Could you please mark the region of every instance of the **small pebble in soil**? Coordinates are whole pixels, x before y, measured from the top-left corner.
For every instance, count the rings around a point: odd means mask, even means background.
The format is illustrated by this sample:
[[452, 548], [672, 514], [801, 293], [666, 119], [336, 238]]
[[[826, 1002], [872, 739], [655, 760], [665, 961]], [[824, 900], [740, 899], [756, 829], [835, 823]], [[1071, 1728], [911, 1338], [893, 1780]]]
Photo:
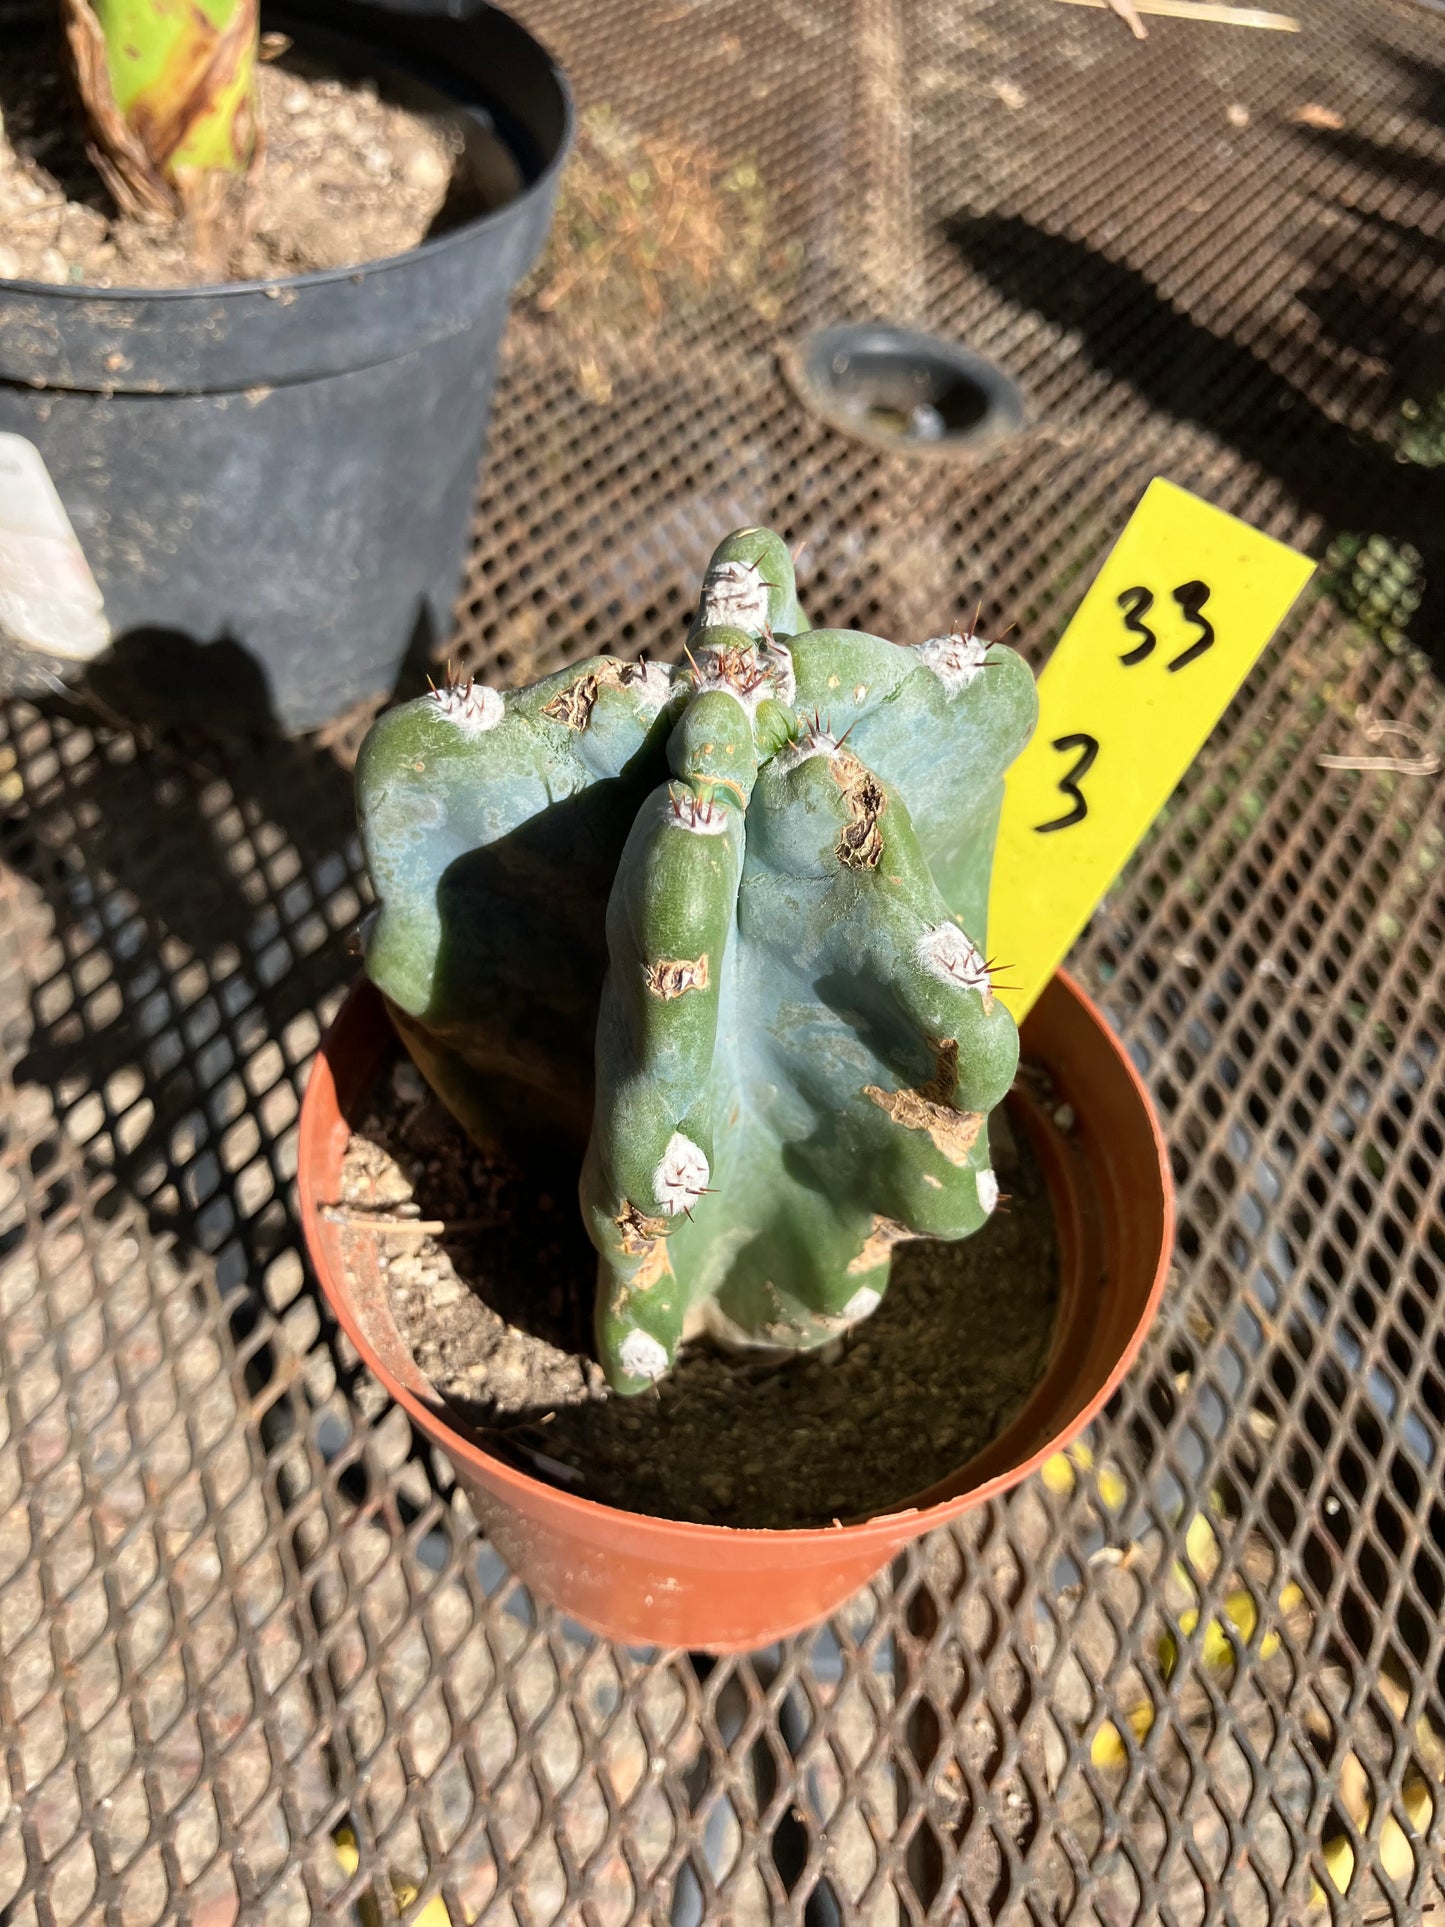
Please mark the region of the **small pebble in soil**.
[[829, 1353], [729, 1356], [703, 1344], [687, 1348], [654, 1393], [632, 1400], [611, 1395], [590, 1349], [595, 1256], [552, 1168], [545, 1187], [467, 1141], [404, 1059], [377, 1090], [374, 1110], [347, 1146], [341, 1203], [355, 1211], [406, 1212], [455, 1227], [439, 1236], [347, 1230], [349, 1261], [382, 1263], [394, 1317], [418, 1364], [466, 1428], [534, 1474], [624, 1509], [742, 1527], [818, 1526], [893, 1509], [956, 1471], [1008, 1423], [1044, 1370], [1057, 1307], [1058, 1250], [1043, 1177], [1002, 1120], [994, 1122], [994, 1159], [1010, 1202], [973, 1238], [954, 1244], [918, 1239], [898, 1249], [890, 1288], [877, 1312]]

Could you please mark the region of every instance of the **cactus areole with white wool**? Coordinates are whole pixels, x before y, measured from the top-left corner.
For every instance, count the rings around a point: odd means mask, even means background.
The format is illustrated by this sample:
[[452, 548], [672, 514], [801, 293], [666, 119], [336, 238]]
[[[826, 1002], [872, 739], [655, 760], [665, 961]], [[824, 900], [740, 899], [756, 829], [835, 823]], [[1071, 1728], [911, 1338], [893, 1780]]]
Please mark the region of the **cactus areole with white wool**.
[[598, 1258], [595, 1341], [611, 1386], [637, 1393], [668, 1371], [683, 1340], [700, 1332], [735, 1348], [815, 1348], [869, 1316], [887, 1289], [893, 1247], [906, 1238], [958, 1239], [978, 1229], [998, 1201], [985, 1124], [1016, 1072], [1017, 1028], [993, 990], [984, 944], [991, 862], [1007, 767], [1031, 735], [1037, 708], [1032, 673], [1013, 651], [960, 631], [904, 647], [865, 633], [806, 628], [786, 547], [775, 533], [751, 528], [726, 538], [709, 564], [684, 663], [675, 668], [597, 657], [516, 692], [450, 685], [382, 715], [365, 740], [356, 770], [363, 841], [378, 901], [365, 959], [419, 1068], [479, 1143], [510, 1146], [565, 1182], [583, 1150], [580, 1202]]

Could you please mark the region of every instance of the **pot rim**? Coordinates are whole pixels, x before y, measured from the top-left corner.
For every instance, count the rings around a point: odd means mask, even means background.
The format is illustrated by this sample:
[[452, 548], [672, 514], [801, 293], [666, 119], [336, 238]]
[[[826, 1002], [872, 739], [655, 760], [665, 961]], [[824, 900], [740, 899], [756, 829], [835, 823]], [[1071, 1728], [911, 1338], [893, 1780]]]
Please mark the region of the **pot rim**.
[[[471, 1466], [485, 1466], [489, 1480], [515, 1494], [540, 1494], [568, 1519], [614, 1515], [632, 1531], [698, 1546], [724, 1536], [729, 1543], [796, 1549], [823, 1543], [861, 1548], [873, 1540], [892, 1546], [901, 1522], [915, 1522], [919, 1534], [1013, 1488], [1082, 1432], [1112, 1396], [1138, 1356], [1158, 1310], [1171, 1265], [1175, 1217], [1173, 1184], [1166, 1140], [1153, 1101], [1129, 1053], [1089, 994], [1062, 968], [1054, 976], [1111, 1047], [1150, 1125], [1161, 1210], [1159, 1254], [1149, 1294], [1127, 1339], [1102, 1385], [1035, 1450], [986, 1481], [924, 1504], [906, 1503], [860, 1520], [818, 1527], [735, 1527], [634, 1512], [587, 1497], [535, 1477], [490, 1452], [454, 1425], [444, 1400], [428, 1403], [400, 1381], [379, 1357], [354, 1311], [350, 1293], [339, 1288], [318, 1236], [321, 1202], [316, 1195], [317, 1141], [326, 1126], [323, 1097], [339, 1115], [328, 1049], [359, 996], [381, 996], [364, 976], [351, 990], [317, 1049], [304, 1095], [299, 1127], [297, 1187], [308, 1254], [315, 1277], [335, 1317], [387, 1393], [443, 1452]], [[956, 1482], [971, 1461], [965, 1461], [930, 1489]]]
[[[505, 15], [512, 26], [525, 35], [550, 72], [559, 92], [562, 127], [554, 154], [513, 198], [403, 251], [334, 268], [267, 277], [157, 287], [67, 283], [58, 285], [27, 278], [0, 278], [0, 290], [66, 301], [170, 301], [260, 295], [272, 299], [272, 291], [306, 290], [396, 270], [446, 252], [489, 227], [506, 222], [559, 175], [569, 156], [576, 134], [575, 101], [565, 73], [548, 48], [513, 15]], [[347, 40], [368, 54], [373, 64], [407, 70], [401, 53], [390, 59], [376, 41], [369, 39], [359, 24], [349, 32], [325, 25], [321, 30]], [[461, 112], [473, 111], [462, 101], [457, 102]], [[292, 19], [290, 24], [303, 28], [307, 23]]]

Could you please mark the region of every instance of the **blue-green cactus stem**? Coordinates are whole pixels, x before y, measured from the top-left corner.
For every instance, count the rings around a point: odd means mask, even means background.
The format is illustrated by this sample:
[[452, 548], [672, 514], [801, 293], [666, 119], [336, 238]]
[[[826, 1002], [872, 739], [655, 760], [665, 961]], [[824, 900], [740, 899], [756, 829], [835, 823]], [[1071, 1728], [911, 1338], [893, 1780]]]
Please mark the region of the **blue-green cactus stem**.
[[694, 641], [719, 626], [739, 631], [755, 642], [801, 634], [806, 627], [796, 592], [794, 565], [786, 545], [774, 531], [758, 528], [736, 531], [716, 547], [705, 572], [692, 633]]
[[671, 1264], [670, 1234], [708, 1194], [714, 1149], [713, 1085], [720, 997], [743, 857], [743, 806], [727, 789], [681, 780], [663, 787], [644, 806], [621, 859], [608, 913], [607, 933], [612, 965], [603, 994], [597, 1037], [597, 1076], [609, 1099], [597, 1112], [581, 1191], [590, 1233], [601, 1254], [597, 1319], [599, 1350], [615, 1375], [643, 1381], [657, 1376], [676, 1352], [689, 1299]]
[[709, 562], [681, 666], [642, 670], [603, 656], [516, 694], [448, 689], [382, 717], [366, 742], [357, 772], [364, 838], [380, 908], [366, 959], [423, 1071], [474, 1135], [576, 1140], [590, 1123], [580, 1200], [598, 1256], [597, 1346], [611, 1385], [632, 1393], [656, 1381], [693, 1333], [738, 1347], [815, 1347], [867, 1317], [883, 1297], [894, 1247], [908, 1237], [962, 1238], [981, 1226], [997, 1201], [985, 1120], [1013, 1079], [1019, 1046], [984, 952], [989, 875], [1006, 770], [1036, 720], [1033, 678], [1015, 653], [959, 629], [905, 647], [862, 632], [806, 629], [787, 548], [770, 530], [730, 535]]
[[449, 685], [381, 716], [363, 743], [356, 774], [361, 834], [378, 905], [366, 950], [366, 972], [431, 1047], [423, 1069], [474, 1134], [490, 1114], [501, 1132], [555, 1132], [583, 1143], [590, 1128], [595, 1017], [605, 963], [605, 906], [620, 852], [638, 804], [663, 774], [674, 692], [670, 670], [601, 657], [506, 696], [477, 684]]

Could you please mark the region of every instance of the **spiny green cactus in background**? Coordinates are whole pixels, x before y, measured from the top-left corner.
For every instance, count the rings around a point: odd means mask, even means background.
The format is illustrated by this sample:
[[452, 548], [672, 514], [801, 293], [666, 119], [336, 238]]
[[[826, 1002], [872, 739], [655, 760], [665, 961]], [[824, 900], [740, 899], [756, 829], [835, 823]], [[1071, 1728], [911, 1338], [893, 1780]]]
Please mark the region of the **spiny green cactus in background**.
[[997, 1200], [985, 1123], [1015, 1074], [1018, 1035], [994, 991], [983, 949], [990, 868], [1006, 769], [1032, 732], [1037, 704], [1030, 671], [1012, 651], [959, 630], [906, 648], [861, 632], [805, 629], [787, 549], [771, 531], [745, 530], [722, 542], [709, 565], [685, 663], [676, 669], [597, 658], [517, 693], [451, 686], [381, 716], [363, 745], [356, 779], [364, 844], [379, 903], [366, 961], [420, 1067], [465, 1126], [482, 1141], [524, 1141], [556, 1157], [587, 1140], [581, 1204], [599, 1259], [596, 1330], [600, 1358], [615, 1389], [638, 1392], [668, 1370], [684, 1337], [703, 1331], [729, 1346], [815, 1347], [869, 1315], [886, 1289], [893, 1245], [908, 1237], [960, 1238], [981, 1226]]

